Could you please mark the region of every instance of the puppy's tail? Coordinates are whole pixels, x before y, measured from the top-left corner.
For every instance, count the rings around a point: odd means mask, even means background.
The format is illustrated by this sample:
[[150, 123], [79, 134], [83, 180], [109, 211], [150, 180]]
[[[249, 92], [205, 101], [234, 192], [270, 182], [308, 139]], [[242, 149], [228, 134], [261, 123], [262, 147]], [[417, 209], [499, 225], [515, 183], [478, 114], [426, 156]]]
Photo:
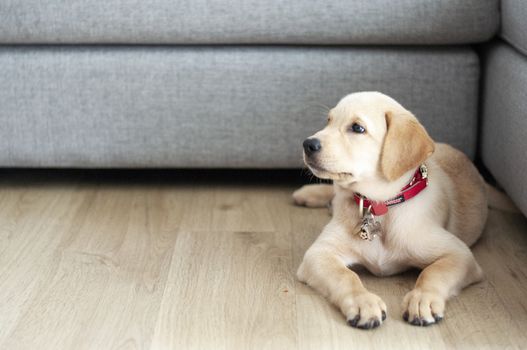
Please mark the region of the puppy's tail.
[[488, 201], [488, 206], [491, 208], [503, 211], [514, 213], [519, 213], [520, 211], [512, 201], [505, 193], [500, 191], [493, 186], [487, 183], [485, 183]]

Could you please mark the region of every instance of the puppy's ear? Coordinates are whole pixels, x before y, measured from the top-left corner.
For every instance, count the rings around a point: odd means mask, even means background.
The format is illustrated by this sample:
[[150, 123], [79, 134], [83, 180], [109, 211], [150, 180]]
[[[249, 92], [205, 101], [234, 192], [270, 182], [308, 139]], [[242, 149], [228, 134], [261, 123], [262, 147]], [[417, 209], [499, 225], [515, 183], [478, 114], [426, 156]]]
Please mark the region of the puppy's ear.
[[424, 128], [410, 112], [405, 113], [395, 114], [389, 111], [385, 115], [387, 126], [387, 133], [385, 137], [381, 157], [380, 165], [383, 175], [390, 181], [398, 179], [405, 173], [418, 166], [434, 152], [434, 143]]

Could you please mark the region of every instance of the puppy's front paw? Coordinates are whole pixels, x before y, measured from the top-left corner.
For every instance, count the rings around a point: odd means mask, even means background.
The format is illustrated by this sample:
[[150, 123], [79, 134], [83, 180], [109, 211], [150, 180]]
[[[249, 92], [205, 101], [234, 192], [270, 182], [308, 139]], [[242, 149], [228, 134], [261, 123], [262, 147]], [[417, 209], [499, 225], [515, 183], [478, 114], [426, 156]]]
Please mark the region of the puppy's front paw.
[[420, 326], [426, 326], [437, 323], [444, 318], [445, 300], [439, 293], [421, 290], [417, 288], [407, 293], [403, 301], [403, 319], [413, 325]]
[[363, 291], [355, 294], [346, 300], [343, 305], [342, 310], [347, 319], [347, 323], [352, 327], [363, 329], [371, 329], [380, 326], [386, 318], [386, 305], [381, 298], [374, 294], [367, 291]]

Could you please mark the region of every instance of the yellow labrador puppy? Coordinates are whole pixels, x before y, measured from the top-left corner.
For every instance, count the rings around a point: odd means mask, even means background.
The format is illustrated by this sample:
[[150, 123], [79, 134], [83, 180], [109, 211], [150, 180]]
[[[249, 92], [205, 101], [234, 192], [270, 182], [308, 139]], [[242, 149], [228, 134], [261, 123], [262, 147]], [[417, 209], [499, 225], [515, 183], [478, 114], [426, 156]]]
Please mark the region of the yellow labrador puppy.
[[440, 321], [444, 315], [446, 301], [466, 286], [482, 279], [482, 271], [469, 248], [481, 235], [487, 216], [487, 203], [485, 183], [476, 169], [465, 155], [448, 145], [435, 143], [415, 117], [392, 98], [377, 92], [359, 92], [344, 97], [329, 113], [327, 126], [304, 141], [304, 162], [318, 178], [333, 180], [333, 185], [307, 185], [296, 191], [292, 196], [297, 204], [312, 207], [325, 206], [332, 202], [333, 218], [306, 253], [297, 273], [299, 280], [306, 283], [326, 297], [340, 309], [351, 326], [366, 329], [378, 327], [386, 319], [386, 304], [376, 295], [367, 290], [356, 273], [347, 267], [361, 264], [374, 274], [380, 276], [391, 275], [413, 267], [422, 269], [414, 288], [403, 299], [403, 318], [413, 325], [426, 326]]

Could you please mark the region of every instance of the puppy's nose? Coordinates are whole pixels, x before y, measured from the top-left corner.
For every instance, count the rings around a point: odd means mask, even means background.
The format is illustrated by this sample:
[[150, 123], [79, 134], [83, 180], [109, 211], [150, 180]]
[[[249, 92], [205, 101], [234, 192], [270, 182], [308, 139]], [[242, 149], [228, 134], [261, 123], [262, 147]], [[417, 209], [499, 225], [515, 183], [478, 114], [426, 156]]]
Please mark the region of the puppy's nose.
[[303, 147], [305, 152], [307, 156], [310, 156], [315, 153], [319, 151], [322, 147], [319, 139], [315, 138], [307, 138], [303, 143]]

